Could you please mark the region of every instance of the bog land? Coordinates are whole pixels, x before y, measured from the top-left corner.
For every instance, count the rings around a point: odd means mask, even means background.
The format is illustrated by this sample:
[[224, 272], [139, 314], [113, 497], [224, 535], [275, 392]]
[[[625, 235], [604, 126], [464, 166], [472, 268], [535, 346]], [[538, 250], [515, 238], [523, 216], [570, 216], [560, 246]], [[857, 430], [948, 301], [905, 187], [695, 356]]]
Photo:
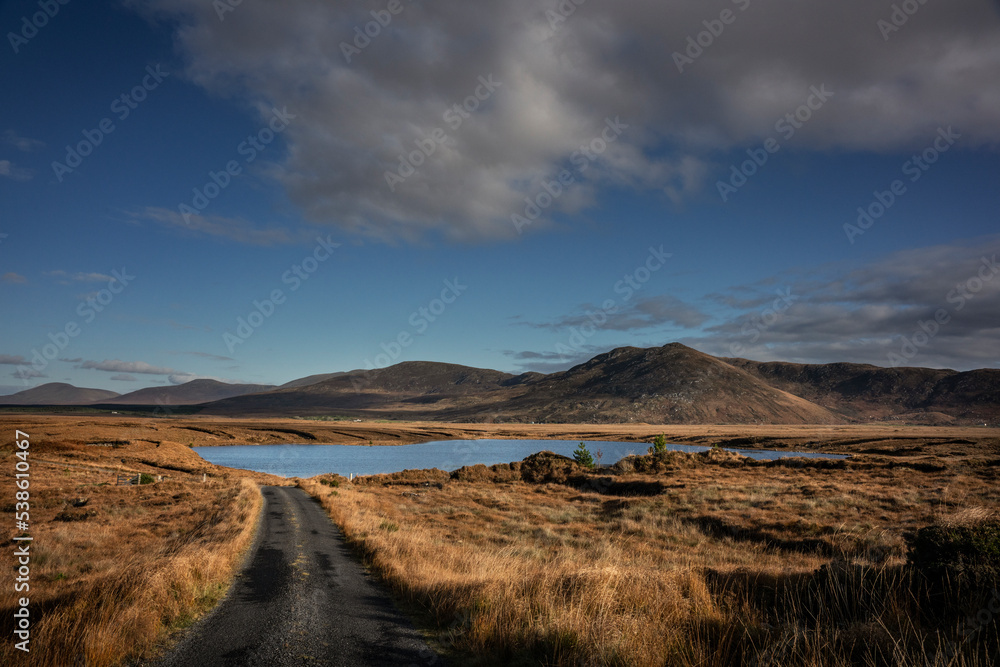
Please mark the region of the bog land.
[[[31, 665], [116, 665], [156, 659], [227, 594], [238, 571], [256, 555], [254, 539], [265, 503], [260, 487], [298, 485], [320, 502], [351, 548], [440, 654], [455, 664], [734, 665], [990, 665], [1000, 657], [1000, 598], [997, 594], [1000, 429], [890, 425], [698, 426], [329, 422], [316, 420], [58, 415], [3, 414], [0, 471], [7, 528], [3, 551], [15, 549], [15, 429], [31, 435]], [[453, 472], [415, 471], [348, 480], [334, 475], [292, 480], [211, 465], [191, 450], [192, 446], [296, 443], [389, 445], [452, 439], [526, 438], [652, 442], [661, 433], [671, 442], [723, 447], [699, 454], [669, 453], [628, 458], [609, 468], [591, 470], [563, 457], [540, 455], [507, 465], [466, 467]], [[794, 459], [760, 463], [729, 453], [724, 447], [850, 454], [846, 461]], [[0, 609], [3, 627], [11, 627], [19, 595], [5, 584]], [[28, 664], [7, 639], [0, 651], [2, 664]], [[118, 476], [137, 476], [148, 484], [117, 486]]]

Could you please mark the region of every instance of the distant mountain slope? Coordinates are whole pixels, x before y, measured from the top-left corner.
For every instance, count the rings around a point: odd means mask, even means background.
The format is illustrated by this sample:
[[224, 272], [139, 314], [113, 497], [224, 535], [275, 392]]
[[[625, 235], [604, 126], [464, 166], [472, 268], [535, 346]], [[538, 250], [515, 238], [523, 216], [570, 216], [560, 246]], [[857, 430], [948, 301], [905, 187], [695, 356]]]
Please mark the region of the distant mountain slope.
[[199, 379], [178, 385], [146, 388], [116, 397], [113, 401], [104, 399], [99, 402], [126, 405], [189, 405], [205, 403], [233, 397], [267, 391], [275, 388], [274, 385], [230, 384], [208, 379]]
[[216, 402], [205, 407], [206, 412], [232, 414], [345, 414], [392, 415], [409, 418], [481, 421], [487, 420], [569, 422], [617, 422], [640, 421], [670, 423], [836, 423], [841, 418], [825, 409], [777, 389], [721, 361], [679, 344], [650, 349], [620, 348], [564, 372], [547, 375], [532, 372], [520, 375], [434, 362], [408, 362], [368, 372], [356, 371], [312, 384]]
[[509, 373], [436, 362], [404, 362], [387, 368], [334, 374], [330, 378], [301, 386], [288, 385], [265, 393], [215, 402], [205, 409], [209, 412], [230, 414], [320, 414], [397, 408], [412, 411], [405, 403], [436, 403], [444, 400], [494, 391], [515, 377]]
[[841, 417], [808, 401], [775, 388], [716, 358], [677, 343], [657, 348], [618, 348], [566, 371], [552, 374], [527, 382], [519, 396], [506, 395], [496, 407], [505, 419], [512, 418], [519, 421], [602, 422], [703, 423], [838, 423]]
[[112, 391], [88, 388], [80, 388], [64, 383], [48, 383], [7, 396], [0, 396], [0, 405], [83, 405], [99, 401], [105, 401], [114, 399], [120, 395]]
[[281, 389], [301, 387], [306, 386], [347, 374], [344, 372], [337, 372], [333, 373], [328, 373], [311, 375], [306, 377], [296, 379], [281, 385], [277, 388]]
[[723, 359], [728, 363], [747, 372], [776, 387], [848, 416], [865, 419], [880, 419], [899, 414], [942, 413], [959, 419], [995, 421], [1000, 417], [1000, 369], [984, 369], [960, 373], [953, 370], [909, 367], [885, 368], [868, 365], [841, 363], [812, 365], [781, 362], [759, 362], [742, 359]]
[[966, 372], [921, 368], [886, 368], [854, 363], [801, 364], [714, 357], [677, 343], [655, 348], [620, 347], [563, 372], [514, 374], [439, 362], [406, 362], [385, 368], [311, 375], [282, 385], [231, 385], [211, 380], [196, 380], [183, 385], [147, 388], [121, 396], [111, 392], [53, 383], [0, 399], [0, 404], [75, 405], [196, 405], [203, 414], [273, 416], [332, 416], [459, 421], [736, 424], [826, 424], [889, 419], [928, 424], [967, 423], [1000, 424], [1000, 369], [983, 369]]

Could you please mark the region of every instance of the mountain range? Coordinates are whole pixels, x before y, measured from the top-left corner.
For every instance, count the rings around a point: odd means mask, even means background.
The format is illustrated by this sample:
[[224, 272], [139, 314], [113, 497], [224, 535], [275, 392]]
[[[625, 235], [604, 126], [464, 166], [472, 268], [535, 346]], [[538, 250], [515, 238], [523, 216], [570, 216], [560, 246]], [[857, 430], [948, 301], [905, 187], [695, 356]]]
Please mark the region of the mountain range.
[[513, 374], [438, 362], [405, 362], [380, 369], [311, 375], [276, 387], [269, 385], [231, 385], [208, 379], [175, 386], [146, 388], [126, 395], [53, 383], [1, 398], [0, 404], [124, 406], [193, 405], [199, 414], [235, 416], [328, 416], [478, 422], [535, 422], [743, 424], [826, 424], [889, 420], [934, 424], [995, 424], [1000, 422], [1000, 369], [984, 369], [965, 372], [944, 369], [888, 368], [853, 363], [801, 364], [714, 357], [675, 342], [658, 348], [618, 348], [562, 372]]

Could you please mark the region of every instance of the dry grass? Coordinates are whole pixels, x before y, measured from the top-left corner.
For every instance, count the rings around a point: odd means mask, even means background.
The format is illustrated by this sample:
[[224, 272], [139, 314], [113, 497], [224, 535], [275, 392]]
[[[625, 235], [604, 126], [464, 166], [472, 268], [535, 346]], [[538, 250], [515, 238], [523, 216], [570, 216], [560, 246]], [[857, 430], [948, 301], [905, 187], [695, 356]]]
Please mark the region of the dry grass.
[[[660, 490], [652, 497], [625, 497], [559, 484], [526, 483], [512, 469], [500, 477], [484, 469], [464, 472], [464, 481], [419, 472], [331, 486], [304, 481], [399, 596], [425, 610], [423, 619], [461, 664], [644, 665], [922, 665], [972, 667], [998, 663], [999, 601], [965, 593], [945, 601], [965, 617], [934, 618], [935, 605], [922, 604], [920, 586], [904, 568], [904, 532], [932, 523], [956, 525], [988, 518], [1000, 505], [1000, 438], [996, 429], [907, 427], [894, 425], [798, 426], [503, 425], [330, 423], [284, 419], [145, 418], [129, 416], [48, 416], [28, 414], [0, 416], [4, 434], [19, 428], [32, 434], [32, 573], [33, 665], [111, 665], [153, 651], [166, 630], [186, 625], [222, 595], [240, 551], [250, 539], [261, 498], [244, 478], [275, 484], [285, 480], [218, 468], [194, 455], [188, 445], [297, 442], [398, 444], [448, 438], [536, 438], [649, 440], [664, 429], [669, 441], [710, 445], [832, 451], [858, 455], [847, 469], [748, 466], [721, 459], [711, 463], [677, 455], [662, 471], [623, 473], [618, 479]], [[9, 511], [13, 490], [10, 439], [0, 436], [0, 506]], [[167, 481], [139, 488], [104, 486], [117, 472], [167, 475]], [[12, 594], [0, 595], [0, 623], [11, 623]], [[0, 664], [15, 664], [8, 644], [4, 644]], [[73, 509], [65, 501], [89, 496], [87, 506]], [[985, 608], [990, 621], [967, 623]]]
[[[995, 664], [999, 618], [963, 643], [957, 616], [942, 621], [927, 617], [920, 581], [905, 566], [904, 532], [934, 522], [976, 519], [1000, 505], [995, 469], [956, 467], [929, 473], [868, 460], [840, 469], [746, 465], [710, 456], [677, 456], [657, 475], [622, 474], [623, 481], [662, 481], [666, 491], [652, 497], [616, 497], [558, 484], [525, 483], [506, 469], [486, 480], [481, 469], [461, 476], [479, 481], [443, 480], [441, 474], [378, 476], [333, 488], [307, 479], [301, 486], [318, 498], [371, 565], [401, 597], [426, 611], [426, 624], [460, 664], [631, 665], [935, 665], [974, 666]], [[973, 616], [991, 600], [966, 593], [947, 602]]]
[[[223, 596], [255, 532], [263, 500], [256, 482], [238, 477], [215, 477], [202, 484], [200, 474], [190, 475], [145, 464], [134, 467], [121, 464], [123, 457], [149, 459], [155, 455], [126, 443], [117, 447], [89, 447], [48, 440], [39, 429], [19, 426], [31, 434], [31, 569], [30, 610], [32, 622], [30, 664], [38, 667], [77, 665], [104, 667], [152, 654], [170, 631], [188, 625]], [[0, 449], [0, 503], [13, 528], [14, 459], [9, 439]], [[120, 468], [125, 472], [170, 473], [166, 481], [138, 486], [115, 486], [115, 475]], [[17, 595], [6, 585], [0, 600], [0, 623], [11, 628]], [[7, 640], [0, 647], [0, 664], [22, 664], [25, 656]], [[165, 460], [183, 461], [186, 448], [164, 442], [157, 454]], [[13, 531], [7, 531], [2, 548], [7, 555], [14, 551]]]

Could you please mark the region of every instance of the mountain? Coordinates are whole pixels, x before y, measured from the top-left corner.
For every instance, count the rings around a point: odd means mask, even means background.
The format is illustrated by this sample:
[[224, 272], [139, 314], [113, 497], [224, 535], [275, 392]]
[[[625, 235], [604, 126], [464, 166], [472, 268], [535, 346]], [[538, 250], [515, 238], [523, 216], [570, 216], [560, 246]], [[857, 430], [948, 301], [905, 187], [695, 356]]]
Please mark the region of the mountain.
[[64, 383], [48, 383], [7, 396], [0, 396], [0, 404], [13, 405], [84, 405], [99, 401], [107, 401], [120, 396], [116, 392], [90, 388], [80, 388]]
[[334, 374], [327, 379], [302, 385], [294, 381], [273, 391], [215, 402], [205, 408], [205, 412], [226, 414], [289, 415], [325, 414], [359, 414], [370, 411], [397, 410], [407, 412], [413, 418], [435, 418], [420, 407], [437, 404], [433, 412], [460, 399], [468, 400], [497, 390], [518, 376], [497, 371], [436, 362], [404, 362], [387, 368]]
[[946, 369], [888, 368], [855, 363], [802, 364], [713, 357], [676, 342], [655, 348], [620, 347], [562, 372], [514, 374], [447, 363], [405, 362], [384, 368], [312, 375], [281, 385], [231, 385], [211, 380], [197, 380], [178, 386], [147, 388], [121, 396], [111, 392], [55, 383], [0, 398], [0, 404], [73, 405], [198, 405], [197, 411], [205, 414], [271, 416], [332, 416], [478, 422], [620, 423], [635, 422], [674, 424], [828, 424], [891, 419], [911, 423], [944, 424], [1000, 423], [1000, 368], [960, 372]]
[[727, 363], [787, 392], [792, 393], [848, 417], [862, 419], [881, 419], [902, 415], [912, 420], [922, 414], [937, 414], [972, 422], [996, 422], [1000, 416], [1000, 369], [985, 369], [963, 372], [945, 369], [909, 368], [886, 368], [869, 365], [842, 363], [810, 365], [781, 362], [759, 362], [743, 359], [722, 359]]
[[312, 375], [287, 382], [279, 387], [280, 389], [301, 387], [313, 384], [329, 379], [347, 374], [344, 372], [336, 372], [334, 373], [329, 373]]
[[564, 372], [551, 374], [527, 373], [520, 375], [434, 362], [407, 362], [377, 370], [352, 372], [301, 387], [293, 387], [207, 404], [203, 411], [221, 414], [387, 416], [455, 421], [616, 422], [641, 421], [659, 423], [836, 423], [842, 419], [828, 410], [773, 387], [743, 371], [683, 345], [671, 344], [658, 349], [619, 348]]
[[113, 403], [117, 405], [189, 405], [205, 403], [233, 397], [267, 391], [275, 388], [274, 385], [230, 384], [208, 379], [199, 379], [178, 385], [146, 388], [122, 395], [115, 395], [114, 400], [102, 399], [101, 403]]
[[[838, 423], [841, 417], [821, 407], [772, 386], [718, 359], [677, 343], [657, 348], [618, 348], [565, 371], [531, 379], [523, 383], [517, 396], [508, 391], [496, 407], [503, 420], [561, 422], [737, 423]], [[475, 415], [459, 408], [454, 416], [470, 418]]]

